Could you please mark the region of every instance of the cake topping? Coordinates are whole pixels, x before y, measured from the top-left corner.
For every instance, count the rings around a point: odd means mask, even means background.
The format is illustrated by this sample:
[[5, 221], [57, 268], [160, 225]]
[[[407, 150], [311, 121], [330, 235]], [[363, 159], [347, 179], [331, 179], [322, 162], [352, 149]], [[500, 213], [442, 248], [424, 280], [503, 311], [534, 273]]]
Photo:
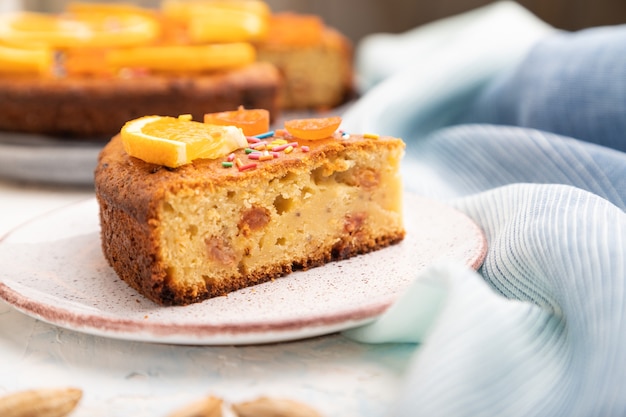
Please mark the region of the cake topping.
[[314, 45], [319, 42], [323, 38], [324, 24], [322, 20], [319, 16], [307, 14], [298, 14], [290, 12], [283, 12], [273, 14], [270, 19], [270, 25], [266, 41], [267, 43], [275, 45], [306, 46]]
[[72, 13], [56, 15], [32, 12], [24, 12], [0, 15], [0, 39], [3, 43], [17, 47], [43, 47], [60, 48], [83, 47], [124, 47], [147, 43], [156, 39], [159, 33], [159, 28], [156, 20], [144, 14], [138, 13], [118, 13], [113, 17], [109, 14], [77, 11]]
[[[189, 73], [231, 69], [248, 65], [256, 61], [256, 47], [252, 44], [265, 38], [271, 11], [262, 0], [214, 0], [192, 1], [165, 0], [160, 8], [155, 10], [127, 4], [86, 3], [72, 2], [63, 13], [20, 12], [0, 14], [0, 66], [9, 68], [11, 72], [36, 73], [58, 76], [96, 75], [103, 76], [142, 74], [128, 69], [156, 72], [168, 72]], [[60, 60], [52, 61], [51, 56], [62, 56]]]
[[122, 48], [110, 51], [106, 57], [106, 65], [113, 69], [132, 68], [144, 68], [155, 71], [168, 72], [174, 71], [187, 72], [196, 72], [237, 68], [253, 63], [256, 59], [256, 50], [252, 45], [246, 42], [231, 42], [233, 43], [197, 45], [169, 45], [143, 46], [131, 48]]
[[[204, 114], [204, 122], [209, 124], [224, 125], [231, 125], [236, 126], [242, 129], [244, 134], [248, 136], [252, 136], [264, 133], [269, 131], [270, 119], [269, 111], [265, 109], [246, 109], [241, 105], [237, 110]], [[261, 140], [257, 138], [256, 141]]]
[[270, 9], [268, 5], [262, 1], [258, 0], [164, 0], [161, 7], [163, 15], [173, 23], [177, 24], [185, 33], [190, 43], [213, 43], [247, 41], [253, 41], [263, 39], [267, 34]]
[[[317, 140], [336, 137], [341, 120], [339, 116], [303, 119], [296, 119], [285, 121], [285, 129], [267, 130], [269, 123], [269, 112], [262, 109], [245, 110], [242, 106], [234, 111], [205, 114], [205, 123], [193, 121], [190, 114], [181, 115], [177, 118], [166, 116], [146, 116], [127, 122], [120, 131], [125, 151], [130, 155], [151, 163], [158, 164], [174, 168], [201, 158], [211, 159], [226, 158], [221, 165], [226, 168], [236, 166], [240, 172], [256, 168], [257, 162], [242, 161], [239, 155], [249, 160], [262, 162], [278, 158], [282, 154], [292, 153], [296, 148], [300, 148], [301, 152], [309, 152], [309, 146], [302, 146], [294, 139]], [[233, 152], [244, 148], [243, 155]], [[262, 129], [262, 133], [255, 133]]]
[[338, 128], [342, 120], [340, 116], [334, 116], [330, 117], [287, 120], [284, 125], [288, 133], [294, 137], [299, 139], [314, 140], [324, 139], [332, 136]]
[[183, 165], [200, 158], [217, 159], [248, 145], [246, 138], [241, 129], [234, 126], [224, 126], [212, 125], [194, 121], [187, 116], [182, 116], [178, 118], [163, 116], [145, 116], [125, 123], [121, 131], [121, 135], [125, 151], [130, 155], [151, 163], [163, 165], [174, 168]]
[[54, 59], [54, 53], [50, 49], [44, 48], [36, 48], [32, 49], [24, 48], [15, 48], [10, 46], [0, 45], [0, 73], [42, 73], [52, 66]]

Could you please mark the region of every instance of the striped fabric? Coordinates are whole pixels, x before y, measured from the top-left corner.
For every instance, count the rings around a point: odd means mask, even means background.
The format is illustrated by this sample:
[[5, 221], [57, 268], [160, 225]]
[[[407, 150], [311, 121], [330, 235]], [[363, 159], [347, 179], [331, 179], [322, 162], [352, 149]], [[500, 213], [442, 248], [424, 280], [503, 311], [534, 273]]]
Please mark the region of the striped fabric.
[[[406, 122], [396, 119], [396, 128], [384, 120], [370, 117], [374, 113], [382, 115], [395, 105], [390, 93], [396, 76], [407, 78], [406, 69], [368, 91], [343, 120], [352, 129], [402, 135], [408, 144], [403, 176], [408, 190], [448, 202], [474, 219], [486, 233], [489, 249], [483, 266], [476, 272], [454, 264], [436, 265], [417, 276], [412, 287], [377, 322], [344, 334], [365, 343], [414, 342], [417, 348], [396, 407], [389, 414], [395, 416], [521, 416], [626, 416], [626, 159], [626, 26], [586, 30], [576, 34], [554, 33], [536, 43], [524, 59], [492, 73], [492, 81], [467, 76], [461, 93], [445, 89], [442, 100], [436, 97], [405, 112]], [[445, 113], [447, 108], [455, 110], [445, 123], [432, 129], [420, 129], [419, 121], [436, 109]], [[401, 102], [421, 94], [420, 80], [393, 91]], [[541, 71], [544, 62], [550, 70]]]

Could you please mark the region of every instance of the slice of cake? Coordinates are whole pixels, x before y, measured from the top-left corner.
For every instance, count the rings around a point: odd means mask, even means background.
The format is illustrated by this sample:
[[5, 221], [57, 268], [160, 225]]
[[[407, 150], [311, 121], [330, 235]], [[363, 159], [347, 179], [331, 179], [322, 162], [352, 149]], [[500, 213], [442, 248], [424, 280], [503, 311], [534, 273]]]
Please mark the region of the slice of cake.
[[[297, 139], [281, 131], [246, 139], [250, 146], [215, 159], [198, 159], [174, 168], [147, 162], [127, 154], [121, 135], [115, 136], [101, 152], [95, 174], [95, 189], [100, 208], [102, 246], [105, 257], [119, 276], [132, 287], [156, 303], [167, 305], [186, 305], [274, 279], [300, 269], [306, 269], [376, 250], [401, 241], [405, 235], [402, 210], [402, 186], [399, 168], [405, 145], [401, 139], [381, 136], [348, 134], [337, 131], [317, 140]], [[307, 124], [302, 122], [299, 126], [306, 134]]]

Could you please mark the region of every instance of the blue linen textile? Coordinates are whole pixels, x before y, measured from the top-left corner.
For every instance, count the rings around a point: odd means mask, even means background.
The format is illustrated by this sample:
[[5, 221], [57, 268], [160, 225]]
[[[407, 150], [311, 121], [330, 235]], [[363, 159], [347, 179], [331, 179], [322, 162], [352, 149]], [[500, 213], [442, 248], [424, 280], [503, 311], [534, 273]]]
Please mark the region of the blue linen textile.
[[[626, 25], [589, 29], [573, 33], [533, 29], [537, 39], [527, 38], [528, 42], [517, 48], [519, 56], [506, 49], [506, 42], [496, 49], [477, 44], [473, 59], [466, 50], [454, 69], [447, 66], [450, 60], [434, 60], [434, 70], [408, 65], [371, 84], [362, 98], [344, 116], [344, 127], [353, 131], [365, 131], [402, 136], [408, 144], [403, 170], [407, 190], [446, 201], [475, 220], [486, 233], [489, 249], [483, 266], [476, 272], [454, 264], [436, 265], [417, 276], [412, 287], [375, 323], [343, 333], [347, 336], [366, 343], [417, 342], [414, 358], [406, 372], [406, 386], [390, 416], [626, 416], [626, 185]], [[496, 66], [483, 60], [499, 48], [508, 56]], [[528, 18], [527, 13], [509, 9], [504, 19]], [[426, 73], [434, 79], [420, 79]]]

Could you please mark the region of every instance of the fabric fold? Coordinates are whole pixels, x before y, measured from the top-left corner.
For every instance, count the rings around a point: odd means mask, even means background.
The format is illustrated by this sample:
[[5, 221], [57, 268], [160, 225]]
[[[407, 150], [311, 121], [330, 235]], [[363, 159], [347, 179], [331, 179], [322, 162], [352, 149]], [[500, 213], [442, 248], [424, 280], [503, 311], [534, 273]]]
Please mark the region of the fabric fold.
[[[436, 265], [416, 276], [412, 286], [376, 322], [343, 333], [363, 343], [413, 342], [417, 348], [396, 407], [389, 414], [395, 416], [600, 416], [626, 416], [626, 348], [626, 141], [624, 137], [626, 118], [626, 25], [584, 30], [576, 33], [538, 29], [508, 51], [506, 39], [485, 43], [450, 43], [436, 58], [395, 71], [372, 87], [345, 115], [347, 129], [402, 136], [408, 144], [403, 173], [407, 190], [446, 202], [471, 217], [485, 231], [489, 250], [482, 266], [477, 272], [453, 263]], [[460, 29], [451, 24], [431, 33], [444, 39], [444, 32]], [[485, 21], [479, 32], [485, 34], [495, 27]], [[495, 54], [495, 66], [486, 60]]]

